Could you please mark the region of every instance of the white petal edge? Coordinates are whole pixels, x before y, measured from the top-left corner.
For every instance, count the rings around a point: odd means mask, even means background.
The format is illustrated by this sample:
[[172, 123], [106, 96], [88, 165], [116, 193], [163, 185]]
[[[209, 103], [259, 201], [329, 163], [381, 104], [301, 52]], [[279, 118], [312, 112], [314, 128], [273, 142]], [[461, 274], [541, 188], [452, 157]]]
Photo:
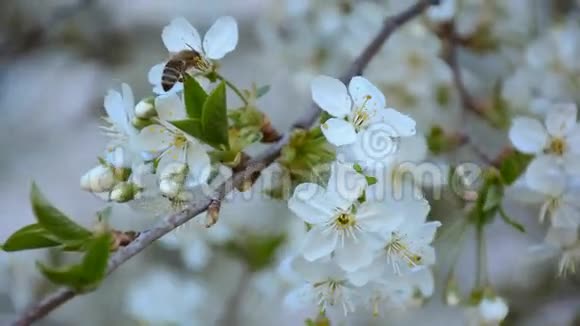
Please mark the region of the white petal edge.
[[543, 125], [538, 120], [526, 117], [518, 117], [513, 120], [512, 126], [509, 131], [509, 137], [513, 145], [520, 151], [525, 153], [534, 154], [542, 152], [548, 141], [548, 135]]
[[343, 118], [350, 114], [352, 103], [346, 87], [340, 80], [328, 76], [320, 75], [313, 79], [311, 83], [311, 92], [313, 101], [323, 110], [335, 117], [339, 118]]
[[207, 57], [214, 60], [218, 60], [224, 57], [228, 53], [232, 51], [236, 48], [238, 41], [238, 26], [236, 20], [230, 16], [225, 16], [217, 19], [204, 36], [203, 45], [204, 52]]
[[184, 50], [194, 50], [201, 53], [202, 51], [201, 38], [197, 30], [183, 17], [177, 17], [171, 21], [169, 25], [165, 26], [162, 32], [162, 40], [168, 50], [175, 53]]
[[359, 76], [355, 76], [350, 80], [348, 87], [349, 93], [351, 97], [356, 108], [364, 108], [371, 111], [371, 112], [375, 112], [381, 109], [384, 109], [386, 105], [386, 101], [384, 96], [382, 92], [375, 86], [369, 81], [363, 77]]
[[313, 224], [317, 224], [325, 222], [332, 216], [334, 207], [325, 199], [325, 195], [326, 190], [318, 185], [313, 183], [303, 183], [296, 187], [293, 195], [288, 202], [288, 206], [291, 211], [307, 223]]
[[547, 112], [546, 119], [546, 128], [549, 134], [553, 136], [560, 137], [564, 136], [568, 134], [573, 130], [576, 125], [577, 117], [577, 106], [573, 103], [562, 103], [560, 104], [556, 104]]
[[326, 121], [320, 126], [322, 132], [328, 141], [332, 144], [336, 146], [340, 146], [352, 144], [356, 142], [357, 136], [356, 132], [352, 124], [344, 120], [336, 118], [331, 118]]
[[313, 261], [319, 259], [328, 255], [335, 249], [338, 241], [338, 234], [335, 232], [323, 232], [322, 228], [314, 227], [306, 235], [304, 241], [304, 245], [302, 251], [305, 259], [309, 261]]

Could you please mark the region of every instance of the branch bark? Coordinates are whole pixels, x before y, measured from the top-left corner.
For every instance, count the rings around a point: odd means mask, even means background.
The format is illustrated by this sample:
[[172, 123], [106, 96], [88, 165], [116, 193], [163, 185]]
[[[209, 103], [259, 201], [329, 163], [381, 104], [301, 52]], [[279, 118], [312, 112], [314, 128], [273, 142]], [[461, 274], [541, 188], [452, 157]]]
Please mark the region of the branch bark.
[[444, 58], [452, 72], [454, 83], [458, 91], [463, 107], [481, 117], [485, 117], [485, 106], [472, 97], [465, 85], [463, 79], [457, 56], [457, 50], [458, 44], [461, 44], [461, 40], [460, 36], [456, 34], [455, 27], [455, 23], [452, 21], [442, 25], [436, 32], [443, 42], [445, 52], [444, 54]]
[[[119, 249], [109, 260], [107, 271], [107, 275], [111, 274], [121, 265], [145, 249], [155, 241], [206, 210], [213, 200], [223, 200], [228, 193], [236, 187], [241, 185], [255, 174], [260, 172], [274, 162], [280, 155], [282, 149], [288, 142], [290, 138], [290, 133], [286, 133], [276, 143], [259, 155], [248, 162], [244, 170], [237, 173], [230, 179], [218, 186], [214, 198], [208, 196], [189, 204], [179, 212], [169, 215], [151, 229], [143, 232], [132, 242], [125, 247]], [[361, 74], [370, 61], [378, 52], [389, 36], [397, 29], [421, 13], [431, 5], [439, 4], [439, 0], [420, 0], [396, 16], [386, 19], [380, 31], [341, 77], [342, 82], [347, 82], [353, 77]], [[72, 289], [62, 287], [58, 289], [24, 311], [11, 325], [16, 326], [25, 326], [41, 319], [54, 310], [77, 295]], [[293, 128], [309, 128], [314, 125], [319, 114], [319, 108], [313, 104], [307, 112], [293, 124]]]

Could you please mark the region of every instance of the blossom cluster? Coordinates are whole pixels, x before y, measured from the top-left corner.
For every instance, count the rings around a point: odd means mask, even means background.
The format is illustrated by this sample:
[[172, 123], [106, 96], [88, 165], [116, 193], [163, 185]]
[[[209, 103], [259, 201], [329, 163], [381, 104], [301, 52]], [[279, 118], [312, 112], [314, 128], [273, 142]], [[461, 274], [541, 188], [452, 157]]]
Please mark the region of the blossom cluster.
[[[430, 246], [440, 222], [426, 222], [430, 206], [426, 200], [409, 195], [400, 198], [393, 193], [394, 179], [392, 174], [377, 180], [377, 169], [389, 170], [389, 165], [397, 162], [398, 149], [395, 145], [401, 138], [413, 136], [415, 132], [415, 121], [391, 108], [387, 108], [383, 94], [365, 78], [355, 76], [350, 82], [348, 88], [338, 80], [321, 75], [312, 81], [312, 95], [315, 102], [332, 117], [322, 123], [321, 128], [327, 140], [338, 148], [339, 160], [334, 164], [326, 187], [313, 183], [304, 183], [297, 186], [288, 204], [290, 209], [307, 224], [308, 230], [301, 246], [301, 254], [290, 262], [291, 268], [306, 280], [306, 284], [299, 287], [290, 295], [290, 302], [298, 306], [300, 301], [318, 304], [321, 311], [338, 308], [347, 313], [358, 309], [369, 311], [375, 314], [384, 314], [385, 309], [410, 305], [417, 297], [429, 297], [433, 291], [433, 279], [428, 266], [435, 264], [435, 250]], [[370, 146], [367, 142], [380, 143], [379, 147]]]

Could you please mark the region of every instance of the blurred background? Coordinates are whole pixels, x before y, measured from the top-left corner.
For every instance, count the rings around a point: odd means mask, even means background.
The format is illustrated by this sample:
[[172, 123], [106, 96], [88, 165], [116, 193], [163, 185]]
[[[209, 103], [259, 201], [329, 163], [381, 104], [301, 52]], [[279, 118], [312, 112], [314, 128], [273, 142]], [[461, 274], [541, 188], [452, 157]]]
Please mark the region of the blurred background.
[[[86, 226], [94, 221], [94, 212], [105, 206], [101, 200], [79, 189], [79, 177], [94, 165], [107, 140], [98, 129], [103, 114], [103, 96], [109, 88], [119, 88], [121, 82], [130, 83], [137, 99], [152, 95], [147, 76], [150, 67], [169, 57], [160, 37], [161, 29], [175, 16], [184, 16], [203, 33], [219, 16], [230, 15], [238, 19], [240, 38], [237, 49], [223, 60], [223, 73], [239, 85], [248, 87], [253, 82], [271, 85], [271, 92], [260, 101], [260, 108], [269, 115], [278, 130], [285, 130], [310, 102], [309, 79], [319, 71], [338, 76], [365, 42], [374, 34], [377, 21], [414, 1], [364, 1], [252, 0], [3, 0], [0, 5], [0, 240], [34, 220], [28, 201], [28, 192], [32, 180], [36, 181], [54, 204]], [[164, 323], [168, 325], [213, 325], [228, 320], [224, 308], [233, 302], [239, 305], [235, 325], [303, 324], [304, 316], [290, 315], [281, 308], [285, 286], [276, 280], [274, 267], [249, 276], [235, 258], [211, 252], [212, 243], [222, 236], [218, 229], [209, 241], [196, 239], [197, 231], [190, 236], [167, 239], [126, 264], [111, 276], [97, 292], [76, 298], [49, 316], [41, 325], [159, 325], [157, 316], [181, 314], [190, 318]], [[508, 322], [519, 325], [580, 325], [580, 284], [577, 279], [554, 279], [553, 262], [539, 261], [530, 256], [529, 247], [542, 242], [544, 230], [536, 221], [537, 209], [514, 205], [512, 215], [524, 224], [529, 232], [521, 234], [499, 222], [487, 229], [490, 273], [494, 285], [509, 301], [512, 312]], [[486, 94], [496, 76], [514, 70], [527, 45], [553, 26], [556, 17], [578, 21], [578, 1], [524, 0], [520, 1], [480, 0], [502, 7], [503, 16], [492, 16], [490, 21], [513, 22], [498, 33], [521, 43], [490, 53], [463, 50], [460, 61], [472, 70], [467, 71], [467, 83], [475, 94]], [[44, 251], [10, 254], [0, 253], [0, 325], [6, 324], [15, 314], [51, 289], [35, 269], [34, 260], [59, 262], [68, 259]], [[477, 137], [479, 149], [492, 155], [500, 151], [506, 141], [505, 133], [498, 135], [473, 117], [460, 117], [459, 101], [454, 90], [450, 90], [450, 103], [444, 111], [425, 104], [411, 113], [426, 135], [434, 122], [448, 130], [458, 130], [467, 124]], [[407, 314], [401, 312], [380, 320], [349, 321], [353, 324], [412, 325], [464, 325], [463, 313], [442, 303], [440, 289], [422, 308]], [[293, 218], [283, 202], [244, 206], [224, 213], [222, 219], [234, 219], [256, 214], [276, 216], [284, 228], [294, 229]], [[155, 221], [118, 204], [114, 209], [112, 224], [119, 229], [143, 229]], [[457, 264], [458, 278], [462, 283], [472, 282], [474, 270], [473, 244], [467, 240]], [[433, 204], [433, 214], [441, 220], [459, 218], [461, 210], [449, 210], [449, 203]], [[345, 34], [339, 33], [337, 12], [351, 22], [355, 17], [363, 27]], [[478, 160], [473, 150], [460, 148], [457, 152], [438, 159], [451, 161]], [[398, 64], [390, 58], [391, 65], [378, 63], [369, 71], [371, 81]], [[353, 11], [344, 8], [360, 2], [369, 2], [382, 10]], [[234, 299], [242, 283], [252, 284], [242, 299]], [[387, 100], [403, 103], [401, 96], [387, 94]], [[430, 51], [428, 43], [418, 41], [416, 47]], [[465, 20], [477, 18], [475, 9]], [[189, 306], [180, 301], [198, 302]], [[328, 56], [336, 56], [334, 60], [323, 60]]]

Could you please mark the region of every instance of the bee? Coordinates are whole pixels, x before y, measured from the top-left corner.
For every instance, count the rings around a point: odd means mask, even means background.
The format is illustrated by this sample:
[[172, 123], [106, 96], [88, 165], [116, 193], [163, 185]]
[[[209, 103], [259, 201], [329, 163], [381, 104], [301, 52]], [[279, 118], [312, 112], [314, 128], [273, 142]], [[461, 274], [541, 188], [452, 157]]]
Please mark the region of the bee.
[[211, 63], [206, 60], [201, 54], [194, 50], [190, 49], [181, 51], [173, 55], [169, 60], [164, 67], [161, 79], [161, 83], [163, 90], [167, 92], [174, 87], [177, 82], [183, 82], [184, 74], [186, 74], [188, 70], [193, 69], [201, 71], [207, 71], [210, 67]]

